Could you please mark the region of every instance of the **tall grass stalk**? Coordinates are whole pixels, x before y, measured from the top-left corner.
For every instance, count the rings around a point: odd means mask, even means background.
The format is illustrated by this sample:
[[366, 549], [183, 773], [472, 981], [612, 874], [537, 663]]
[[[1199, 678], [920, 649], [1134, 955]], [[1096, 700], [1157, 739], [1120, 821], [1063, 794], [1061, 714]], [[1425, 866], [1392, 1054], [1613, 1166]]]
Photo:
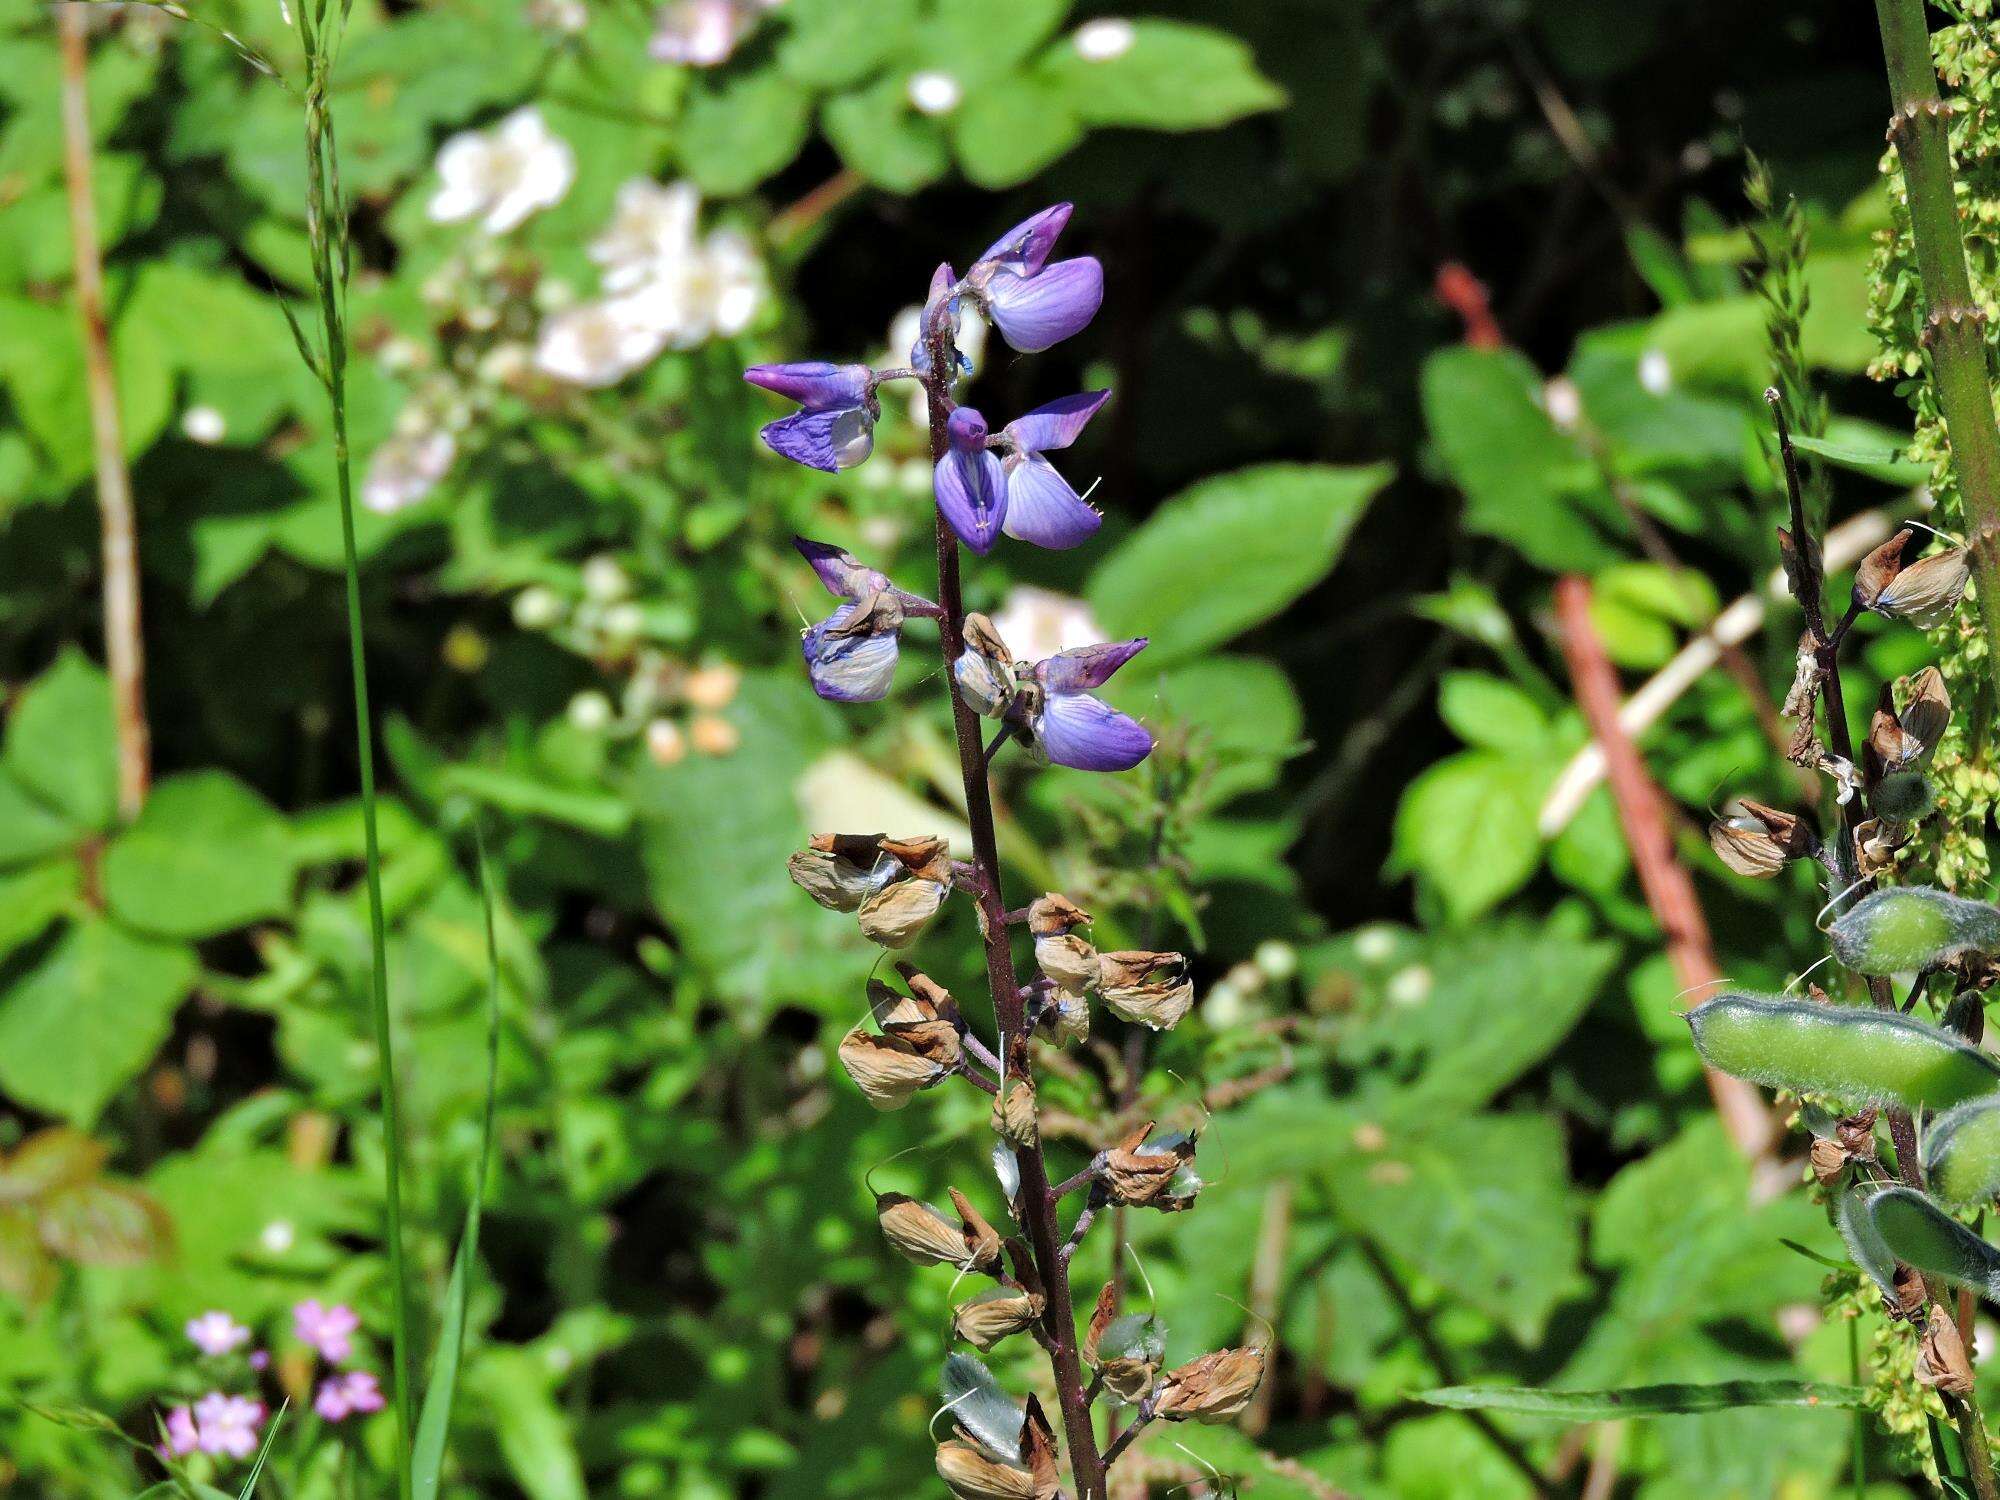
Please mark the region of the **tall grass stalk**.
[[347, 12], [347, 0], [294, 0], [307, 71], [304, 99], [307, 227], [322, 335], [315, 365], [328, 396], [345, 565], [345, 586], [355, 707], [371, 949], [371, 995], [384, 1140], [384, 1181], [387, 1245], [392, 1284], [392, 1388], [398, 1435], [396, 1466], [399, 1497], [409, 1500], [412, 1494], [409, 1296], [402, 1218], [402, 1141], [387, 982], [385, 924], [381, 883], [372, 723], [368, 691], [347, 422], [345, 368], [347, 348], [344, 305], [349, 265], [348, 222], [338, 176], [337, 142], [327, 94]]

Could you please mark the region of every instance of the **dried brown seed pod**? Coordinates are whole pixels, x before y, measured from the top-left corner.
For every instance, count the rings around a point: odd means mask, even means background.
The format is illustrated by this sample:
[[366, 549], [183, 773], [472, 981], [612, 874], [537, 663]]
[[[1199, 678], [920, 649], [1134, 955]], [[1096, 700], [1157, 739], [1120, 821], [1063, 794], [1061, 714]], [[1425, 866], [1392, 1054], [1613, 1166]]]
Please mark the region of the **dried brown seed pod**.
[[837, 1055], [842, 1067], [874, 1108], [886, 1111], [904, 1108], [917, 1093], [946, 1077], [948, 1069], [893, 1037], [873, 1035], [858, 1027], [848, 1032], [839, 1045]]
[[1242, 1413], [1262, 1380], [1266, 1355], [1254, 1346], [1213, 1352], [1165, 1373], [1155, 1404], [1155, 1415], [1168, 1421], [1193, 1420], [1209, 1423], [1227, 1422]]
[[1042, 1317], [1046, 1304], [1044, 1296], [1006, 1287], [994, 1287], [955, 1307], [952, 1324], [955, 1334], [981, 1350], [989, 1350], [1001, 1340], [1031, 1327]]
[[1038, 1141], [1035, 1091], [1031, 1081], [1016, 1077], [1002, 1079], [1000, 1093], [995, 1097], [992, 1109], [992, 1127], [1003, 1140], [1018, 1149], [1032, 1148]]
[[1147, 1139], [1154, 1126], [1149, 1121], [1104, 1155], [1104, 1179], [1113, 1201], [1128, 1206], [1157, 1208], [1169, 1212], [1189, 1208], [1202, 1185], [1189, 1168], [1197, 1152], [1194, 1138], [1178, 1132], [1151, 1143]]
[[1138, 951], [1122, 951], [1099, 954], [1099, 992], [1106, 1005], [1121, 1018], [1157, 1031], [1173, 1028], [1193, 1005], [1193, 987], [1186, 958], [1181, 954]]

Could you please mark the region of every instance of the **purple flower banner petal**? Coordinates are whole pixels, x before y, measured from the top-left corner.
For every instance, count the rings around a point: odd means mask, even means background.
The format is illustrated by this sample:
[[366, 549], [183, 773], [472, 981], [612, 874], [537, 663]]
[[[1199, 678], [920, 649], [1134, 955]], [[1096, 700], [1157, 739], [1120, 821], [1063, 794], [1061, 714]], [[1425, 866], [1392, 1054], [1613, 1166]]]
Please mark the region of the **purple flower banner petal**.
[[1085, 693], [1051, 693], [1033, 727], [1038, 745], [1051, 762], [1078, 769], [1096, 771], [1123, 771], [1139, 764], [1151, 752], [1154, 742], [1149, 732], [1134, 719]]
[[1103, 300], [1102, 266], [1093, 257], [1081, 257], [1052, 264], [1029, 278], [1003, 270], [992, 278], [985, 290], [989, 315], [1005, 341], [1017, 351], [1034, 353], [1048, 348], [1086, 327]]
[[1006, 466], [1007, 499], [1003, 527], [1007, 536], [1049, 549], [1072, 548], [1089, 538], [1102, 524], [1102, 515], [1080, 497], [1071, 485], [1042, 457], [1032, 456], [1010, 460]]
[[1025, 452], [1036, 453], [1065, 448], [1073, 443], [1089, 420], [1112, 393], [1106, 389], [1061, 398], [1036, 409], [1008, 424], [1004, 430], [1013, 440], [1017, 448]]

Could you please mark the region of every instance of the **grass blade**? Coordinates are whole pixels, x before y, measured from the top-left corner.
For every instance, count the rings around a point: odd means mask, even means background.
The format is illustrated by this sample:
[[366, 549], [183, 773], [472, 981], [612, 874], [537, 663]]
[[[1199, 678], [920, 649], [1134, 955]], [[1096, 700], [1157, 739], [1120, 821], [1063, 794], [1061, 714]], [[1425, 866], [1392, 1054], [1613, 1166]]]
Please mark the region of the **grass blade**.
[[497, 1091], [500, 986], [494, 899], [482, 830], [474, 824], [488, 966], [487, 1068], [479, 1159], [460, 1240], [446, 1292], [442, 1319], [411, 1454], [412, 1486], [415, 1500], [434, 1500], [439, 1491], [452, 1410], [463, 1351], [465, 1318], [472, 1268], [476, 1265], [483, 1195], [490, 1165]]
[[1665, 1384], [1590, 1391], [1554, 1391], [1523, 1387], [1445, 1387], [1415, 1394], [1414, 1399], [1430, 1405], [1461, 1410], [1482, 1410], [1551, 1417], [1580, 1422], [1638, 1416], [1694, 1414], [1760, 1406], [1819, 1407], [1856, 1410], [1866, 1405], [1867, 1393], [1862, 1387], [1788, 1379], [1745, 1379], [1702, 1384]]
[[253, 1500], [255, 1489], [269, 1456], [276, 1436], [288, 1409], [289, 1401], [280, 1405], [268, 1426], [255, 1460], [238, 1493], [237, 1500]]

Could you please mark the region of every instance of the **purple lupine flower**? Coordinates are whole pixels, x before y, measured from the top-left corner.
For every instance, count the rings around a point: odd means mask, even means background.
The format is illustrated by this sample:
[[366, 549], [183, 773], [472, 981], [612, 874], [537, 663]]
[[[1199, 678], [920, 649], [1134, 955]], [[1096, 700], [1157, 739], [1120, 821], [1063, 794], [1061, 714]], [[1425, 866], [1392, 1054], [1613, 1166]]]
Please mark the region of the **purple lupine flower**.
[[1045, 451], [1069, 447], [1110, 394], [1108, 389], [1066, 397], [1047, 404], [1008, 424], [1003, 430], [1005, 499], [1003, 529], [1008, 536], [1052, 549], [1072, 548], [1088, 538], [1101, 524], [1103, 515], [1087, 503], [1042, 455]]
[[251, 1338], [251, 1330], [238, 1323], [227, 1311], [211, 1310], [187, 1322], [184, 1329], [187, 1337], [203, 1354], [213, 1357], [226, 1355]]
[[1099, 687], [1147, 644], [1146, 637], [1065, 651], [1036, 663], [1031, 672], [1041, 691], [1041, 704], [1031, 713], [1029, 746], [1053, 763], [1084, 770], [1115, 771], [1129, 769], [1144, 760], [1155, 744], [1149, 732], [1136, 720], [1093, 697], [1089, 690]]
[[802, 465], [831, 473], [860, 464], [872, 452], [873, 426], [880, 413], [875, 372], [864, 364], [836, 365], [822, 360], [786, 364], [753, 366], [745, 371], [745, 380], [800, 403], [804, 410], [763, 426], [760, 436], [774, 452]]
[[315, 1395], [314, 1410], [325, 1421], [336, 1424], [351, 1415], [363, 1415], [382, 1410], [385, 1404], [377, 1376], [371, 1372], [358, 1370], [343, 1373], [321, 1382]]
[[994, 243], [968, 273], [959, 290], [973, 297], [1009, 345], [1020, 352], [1039, 352], [1079, 331], [1092, 319], [1103, 299], [1102, 265], [1089, 255], [1051, 263], [1047, 259], [1071, 212], [1071, 205], [1062, 202], [1022, 222]]
[[261, 1402], [243, 1396], [227, 1395], [219, 1391], [210, 1393], [195, 1404], [193, 1414], [198, 1434], [198, 1446], [203, 1453], [227, 1455], [238, 1459], [250, 1458], [258, 1446], [257, 1430], [266, 1416], [266, 1409]]
[[980, 412], [963, 405], [952, 411], [947, 424], [949, 448], [934, 468], [934, 493], [940, 510], [959, 537], [978, 555], [990, 553], [1000, 534], [1007, 504], [1006, 476], [1000, 458], [986, 446], [989, 427]]
[[200, 1442], [198, 1429], [193, 1414], [188, 1406], [182, 1405], [170, 1409], [164, 1419], [164, 1441], [155, 1449], [163, 1457], [183, 1457], [197, 1451]]
[[295, 1335], [303, 1342], [311, 1346], [328, 1362], [338, 1364], [352, 1354], [352, 1337], [359, 1325], [358, 1317], [351, 1308], [341, 1304], [323, 1306], [317, 1299], [309, 1299], [294, 1305], [293, 1314]]
[[[957, 348], [956, 336], [961, 323], [962, 303], [959, 284], [952, 266], [947, 262], [939, 265], [934, 272], [919, 324], [918, 333], [909, 353], [909, 365], [920, 376], [928, 375], [930, 368], [930, 343], [940, 327], [948, 327], [952, 336], [953, 348]], [[971, 363], [960, 351], [957, 356], [960, 375], [971, 374]]]
[[896, 587], [886, 574], [863, 564], [841, 548], [799, 537], [794, 543], [830, 592], [848, 601], [802, 634], [802, 650], [813, 687], [820, 697], [837, 702], [869, 702], [882, 700], [890, 690], [899, 655], [900, 629], [907, 616], [939, 617], [943, 611], [932, 602]]

